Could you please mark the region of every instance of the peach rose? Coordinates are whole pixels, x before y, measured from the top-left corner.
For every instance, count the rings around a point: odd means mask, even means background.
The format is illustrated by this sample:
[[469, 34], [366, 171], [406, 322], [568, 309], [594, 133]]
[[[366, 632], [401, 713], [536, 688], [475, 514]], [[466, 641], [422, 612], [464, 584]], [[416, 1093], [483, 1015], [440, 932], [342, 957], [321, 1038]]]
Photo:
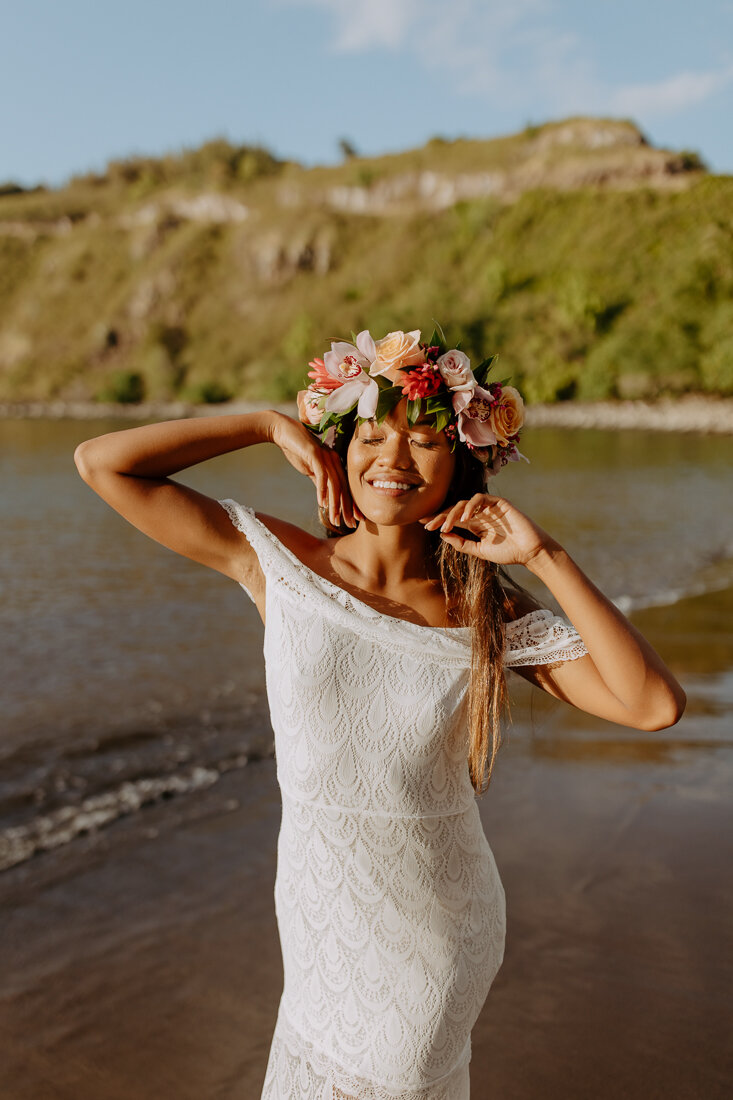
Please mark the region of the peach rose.
[[524, 406], [522, 397], [513, 386], [504, 386], [501, 390], [501, 395], [492, 407], [489, 421], [499, 444], [506, 447], [510, 438], [520, 431], [524, 421]]
[[327, 395], [324, 391], [314, 390], [310, 388], [298, 392], [297, 397], [297, 404], [300, 420], [311, 425], [315, 425], [319, 424], [323, 416], [323, 412], [318, 403]]
[[425, 360], [424, 353], [419, 347], [420, 330], [414, 330], [407, 333], [400, 331], [390, 332], [382, 339], [375, 342], [376, 357], [370, 368], [371, 376], [382, 375], [390, 369], [423, 364]]

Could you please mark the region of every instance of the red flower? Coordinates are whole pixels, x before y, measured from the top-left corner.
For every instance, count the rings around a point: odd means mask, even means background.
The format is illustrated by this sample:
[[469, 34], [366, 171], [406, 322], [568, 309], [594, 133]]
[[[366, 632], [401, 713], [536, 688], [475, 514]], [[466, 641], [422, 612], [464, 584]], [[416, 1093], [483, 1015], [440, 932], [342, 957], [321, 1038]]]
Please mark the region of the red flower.
[[438, 393], [443, 383], [442, 376], [431, 365], [425, 364], [419, 368], [406, 372], [406, 378], [402, 385], [402, 393], [410, 400], [415, 400], [427, 397]]
[[329, 393], [333, 390], [339, 388], [343, 383], [328, 373], [325, 368], [324, 360], [321, 358], [315, 358], [307, 364], [313, 369], [308, 371], [308, 377], [312, 378], [320, 391]]

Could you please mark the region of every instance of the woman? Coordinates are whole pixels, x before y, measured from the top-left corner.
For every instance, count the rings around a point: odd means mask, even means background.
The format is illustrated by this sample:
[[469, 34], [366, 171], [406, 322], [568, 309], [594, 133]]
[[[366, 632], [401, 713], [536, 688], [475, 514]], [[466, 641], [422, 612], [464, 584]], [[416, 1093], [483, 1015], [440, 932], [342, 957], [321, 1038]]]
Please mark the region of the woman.
[[[684, 708], [684, 692], [651, 646], [587, 577], [555, 539], [504, 498], [485, 493], [485, 480], [518, 455], [522, 400], [513, 388], [488, 381], [490, 359], [472, 371], [467, 356], [436, 338], [420, 343], [420, 331], [391, 333], [377, 342], [365, 331], [311, 363], [311, 385], [298, 397], [302, 423], [275, 412], [168, 422], [112, 433], [81, 444], [74, 456], [83, 479], [127, 520], [163, 545], [235, 579], [252, 597], [264, 622], [266, 675], [283, 807], [274, 895], [286, 977], [262, 1095], [267, 1100], [468, 1100], [470, 1033], [504, 955], [505, 896], [474, 796], [490, 778], [500, 739], [498, 723], [504, 700], [504, 667], [513, 667], [537, 686], [589, 713], [641, 730], [660, 730], [677, 722]], [[262, 442], [275, 443], [294, 467], [313, 481], [332, 538], [320, 539], [274, 516], [259, 515], [231, 500], [218, 502], [171, 480], [170, 475], [217, 455]], [[546, 584], [571, 622], [540, 607], [501, 571], [506, 564], [522, 565]]]

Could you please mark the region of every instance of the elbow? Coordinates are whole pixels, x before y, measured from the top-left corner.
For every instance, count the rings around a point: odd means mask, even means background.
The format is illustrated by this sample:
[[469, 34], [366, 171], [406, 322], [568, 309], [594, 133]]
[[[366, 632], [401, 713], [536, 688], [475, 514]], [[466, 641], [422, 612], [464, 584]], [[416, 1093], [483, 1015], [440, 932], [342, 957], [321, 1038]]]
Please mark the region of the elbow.
[[683, 716], [687, 701], [686, 694], [679, 684], [675, 683], [674, 688], [670, 688], [668, 695], [645, 714], [643, 723], [640, 723], [639, 728], [649, 732], [657, 731], [669, 728], [677, 724]]
[[91, 479], [93, 475], [93, 465], [90, 454], [89, 445], [91, 441], [87, 440], [79, 444], [74, 451], [74, 461], [78, 472], [82, 479], [88, 483]]

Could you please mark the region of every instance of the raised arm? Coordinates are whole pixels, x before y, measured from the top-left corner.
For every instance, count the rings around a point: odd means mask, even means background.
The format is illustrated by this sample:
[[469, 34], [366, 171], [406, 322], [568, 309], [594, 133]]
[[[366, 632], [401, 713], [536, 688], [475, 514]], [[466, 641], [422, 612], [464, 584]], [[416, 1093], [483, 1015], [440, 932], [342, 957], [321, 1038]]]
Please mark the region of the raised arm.
[[116, 511], [140, 531], [170, 549], [245, 584], [257, 599], [265, 585], [256, 557], [245, 539], [233, 526], [218, 501], [171, 479], [171, 475], [208, 459], [259, 443], [270, 442], [277, 444], [294, 467], [314, 481], [320, 502], [327, 504], [334, 523], [339, 523], [339, 513], [353, 523], [347, 481], [338, 458], [324, 448], [299, 422], [274, 411], [175, 420], [113, 432], [80, 443], [73, 457], [82, 479]]
[[[442, 528], [442, 537], [463, 552], [503, 564], [522, 564], [540, 578], [556, 599], [582, 639], [588, 654], [575, 661], [517, 669], [521, 674], [545, 690], [587, 712], [620, 724], [649, 731], [673, 726], [681, 717], [686, 703], [685, 693], [657, 652], [620, 610], [599, 590], [557, 541], [504, 498], [480, 494], [427, 521], [428, 529]], [[465, 527], [481, 536], [479, 543], [466, 540], [451, 531], [453, 526]]]

